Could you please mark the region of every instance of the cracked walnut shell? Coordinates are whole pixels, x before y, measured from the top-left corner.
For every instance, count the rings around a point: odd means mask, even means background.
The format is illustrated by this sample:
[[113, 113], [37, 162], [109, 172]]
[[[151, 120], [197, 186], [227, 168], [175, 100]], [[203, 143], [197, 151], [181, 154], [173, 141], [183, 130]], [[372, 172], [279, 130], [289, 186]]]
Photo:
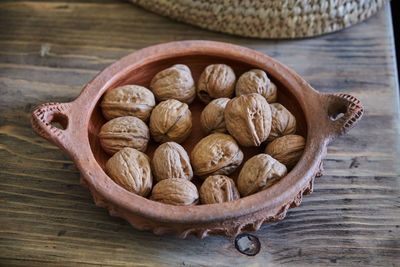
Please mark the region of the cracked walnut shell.
[[281, 163], [269, 155], [265, 154], [259, 154], [246, 161], [246, 162], [241, 170], [237, 180], [238, 187], [239, 191], [242, 196], [246, 196], [266, 189], [274, 184], [287, 174], [287, 170], [285, 166]]
[[278, 103], [274, 103], [270, 105], [272, 117], [271, 130], [269, 135], [267, 139], [267, 141], [271, 141], [279, 137], [290, 134], [294, 134], [296, 130], [296, 120], [294, 116], [282, 105]]
[[150, 87], [155, 96], [158, 101], [163, 101], [169, 99], [175, 99], [185, 103], [190, 104], [194, 99], [196, 95], [195, 85], [190, 69], [185, 65], [181, 64], [177, 64], [160, 72], [155, 75], [151, 81]]
[[175, 178], [167, 179], [158, 182], [154, 187], [150, 199], [154, 201], [162, 202], [162, 203], [174, 205], [185, 206], [194, 205], [198, 203], [199, 197], [198, 191], [195, 185], [191, 182], [187, 180], [183, 179]]
[[204, 204], [209, 204], [227, 202], [235, 200], [241, 198], [233, 180], [227, 176], [221, 175], [214, 175], [208, 177], [203, 183], [201, 187], [199, 192], [201, 201]]
[[224, 112], [226, 105], [230, 100], [229, 98], [219, 98], [211, 101], [203, 110], [201, 114], [200, 121], [203, 131], [207, 134], [218, 132], [224, 133], [227, 132], [225, 122], [224, 116]]
[[193, 176], [193, 173], [189, 158], [186, 152], [182, 146], [174, 142], [167, 142], [162, 144], [155, 150], [151, 164], [153, 175], [156, 180], [159, 181], [170, 178], [180, 178], [188, 180], [191, 180]]
[[258, 94], [253, 93], [251, 94], [243, 95], [233, 98], [226, 106], [224, 115], [225, 119], [226, 127], [229, 133], [237, 140], [239, 144], [246, 147], [255, 146], [260, 146], [267, 138], [271, 129], [271, 110], [269, 105], [265, 98]]
[[190, 157], [193, 169], [195, 174], [202, 177], [209, 175], [213, 175], [217, 174], [228, 175], [234, 171], [241, 163], [243, 159], [243, 153], [234, 139], [230, 135], [219, 133], [215, 133], [205, 137], [198, 142], [192, 151]]
[[263, 70], [258, 69], [254, 69], [249, 71], [242, 74], [239, 78], [237, 82], [235, 90], [236, 96], [252, 93], [257, 93], [261, 95], [266, 99], [268, 103], [276, 102], [277, 98], [277, 89], [275, 84], [271, 82], [267, 75]]
[[270, 143], [266, 146], [265, 153], [269, 154], [280, 162], [286, 165], [288, 169], [292, 169], [297, 163], [300, 159], [303, 153], [305, 145], [305, 138], [299, 135], [286, 135], [276, 139]]
[[192, 128], [192, 117], [188, 105], [177, 100], [173, 99], [170, 99], [159, 103], [153, 110], [150, 119], [150, 129], [151, 135], [156, 142], [165, 143], [163, 142], [173, 141], [178, 143], [182, 143], [186, 139], [190, 133]]
[[236, 78], [235, 74], [231, 67], [224, 64], [214, 64], [206, 67], [202, 73], [198, 81], [197, 94], [201, 101], [205, 103], [209, 103], [212, 99], [219, 98], [228, 98], [232, 97], [234, 93], [234, 89]]
[[105, 170], [112, 180], [119, 185], [129, 191], [144, 197], [151, 191], [153, 178], [152, 177], [150, 163], [149, 159], [147, 155], [135, 149], [127, 147], [114, 154], [111, 158], [107, 161]]
[[144, 121], [147, 121], [153, 108], [155, 105], [155, 99], [153, 93], [145, 87], [136, 85], [126, 85], [114, 89], [106, 93], [101, 103], [102, 112], [107, 121], [117, 117], [128, 116], [134, 116]]
[[130, 116], [121, 117], [115, 118], [109, 121], [102, 126], [99, 134], [98, 135], [101, 146], [108, 154], [112, 155], [120, 150], [125, 147], [129, 147], [134, 148], [142, 152], [146, 151], [148, 142], [150, 138], [150, 134], [149, 129], [145, 123], [138, 118]]

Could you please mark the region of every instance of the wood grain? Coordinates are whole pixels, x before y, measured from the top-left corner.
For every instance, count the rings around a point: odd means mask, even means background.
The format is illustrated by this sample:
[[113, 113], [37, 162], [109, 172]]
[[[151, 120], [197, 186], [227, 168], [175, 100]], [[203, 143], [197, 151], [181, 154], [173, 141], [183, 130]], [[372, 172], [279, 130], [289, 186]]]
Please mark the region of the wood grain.
[[[124, 266], [128, 265], [143, 266], [263, 266], [273, 265], [296, 266], [312, 265], [317, 266], [400, 266], [400, 179], [399, 100], [395, 66], [390, 11], [385, 9], [371, 19], [340, 32], [311, 39], [268, 41], [242, 38], [205, 31], [158, 16], [122, 1], [107, 0], [43, 1], [13, 1], [3, 0], [0, 4], [0, 159], [0, 265], [9, 266]], [[34, 134], [29, 125], [30, 112], [34, 106], [51, 101], [66, 102], [75, 98], [83, 86], [93, 78], [100, 70], [121, 57], [138, 49], [154, 44], [183, 39], [205, 39], [229, 42], [249, 47], [271, 56], [291, 67], [322, 93], [345, 92], [360, 98], [366, 109], [364, 117], [356, 127], [330, 144], [325, 164], [325, 175], [315, 181], [314, 193], [305, 197], [300, 207], [291, 210], [283, 221], [265, 225], [256, 233], [262, 244], [261, 252], [253, 257], [242, 255], [234, 247], [233, 240], [220, 237], [211, 237], [201, 240], [191, 237], [185, 240], [170, 236], [160, 236], [135, 230], [122, 220], [108, 216], [107, 211], [94, 205], [90, 193], [79, 185], [79, 173], [70, 159], [56, 147]]]

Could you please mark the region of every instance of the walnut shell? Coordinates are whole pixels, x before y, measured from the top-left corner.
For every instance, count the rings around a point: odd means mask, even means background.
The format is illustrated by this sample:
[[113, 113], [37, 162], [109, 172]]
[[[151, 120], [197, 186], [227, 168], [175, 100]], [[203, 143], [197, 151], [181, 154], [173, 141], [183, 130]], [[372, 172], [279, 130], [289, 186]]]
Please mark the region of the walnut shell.
[[195, 174], [202, 177], [209, 175], [213, 175], [217, 174], [228, 175], [234, 171], [241, 163], [243, 159], [243, 153], [234, 139], [230, 135], [219, 133], [216, 133], [209, 135], [199, 141], [191, 152], [191, 162]]
[[296, 130], [296, 120], [294, 116], [282, 105], [278, 103], [272, 103], [274, 104], [270, 104], [272, 119], [271, 130], [269, 135], [267, 139], [267, 141], [271, 141], [279, 137], [290, 134], [294, 134]]
[[255, 146], [260, 146], [267, 138], [271, 129], [271, 110], [269, 105], [265, 98], [258, 94], [253, 93], [251, 94], [243, 95], [233, 98], [226, 106], [224, 115], [225, 119], [226, 127], [229, 133], [237, 140], [239, 144], [246, 147]]
[[209, 103], [212, 99], [225, 97], [230, 98], [233, 96], [236, 77], [234, 72], [231, 67], [224, 64], [214, 64], [206, 67], [202, 73], [198, 81], [197, 94], [201, 101], [205, 103]]
[[207, 134], [218, 132], [224, 133], [227, 132], [225, 122], [224, 116], [224, 112], [226, 105], [230, 99], [228, 98], [219, 98], [211, 101], [203, 110], [201, 114], [200, 121], [203, 131]]
[[274, 93], [270, 94], [272, 95], [266, 100], [270, 103], [275, 103], [277, 100], [278, 96], [278, 92], [276, 84], [271, 81], [269, 86], [269, 90]]
[[190, 69], [185, 65], [181, 64], [177, 64], [160, 72], [155, 75], [151, 81], [150, 87], [158, 101], [163, 101], [169, 99], [175, 99], [185, 103], [190, 104], [194, 99], [196, 95], [195, 85], [192, 76]]
[[201, 187], [199, 192], [201, 201], [204, 204], [209, 204], [226, 202], [235, 200], [241, 198], [233, 180], [227, 176], [221, 175], [214, 175], [208, 177], [203, 183]]
[[162, 144], [155, 150], [151, 164], [153, 175], [157, 181], [170, 178], [182, 178], [187, 180], [191, 180], [193, 176], [193, 172], [188, 155], [182, 146], [174, 142], [168, 142], [163, 144]]
[[144, 121], [147, 121], [153, 108], [155, 105], [155, 99], [153, 93], [145, 87], [136, 85], [126, 85], [114, 89], [106, 93], [101, 103], [102, 112], [107, 121], [117, 117], [128, 116], [134, 116]]
[[246, 196], [266, 189], [274, 184], [287, 174], [287, 168], [281, 163], [269, 155], [265, 154], [259, 154], [255, 156], [246, 161], [241, 170], [237, 180], [238, 187], [239, 191], [242, 196]]
[[134, 148], [142, 152], [146, 151], [148, 142], [150, 138], [150, 134], [149, 129], [145, 123], [138, 118], [130, 116], [121, 117], [115, 118], [109, 121], [102, 126], [99, 134], [98, 135], [100, 142], [101, 146], [108, 154], [112, 155], [120, 150], [125, 147], [129, 147]]
[[156, 201], [161, 202], [167, 204], [183, 206], [195, 205], [199, 201], [199, 196], [198, 191], [195, 185], [191, 182], [187, 180], [178, 178], [172, 178], [170, 179], [166, 179], [159, 182], [154, 186], [150, 199]]
[[261, 95], [266, 99], [268, 103], [276, 102], [277, 98], [277, 90], [276, 85], [271, 82], [267, 75], [263, 70], [258, 69], [254, 69], [249, 71], [242, 74], [239, 78], [237, 82], [235, 90], [236, 96], [252, 93], [257, 93]]
[[150, 161], [147, 155], [137, 150], [132, 148], [126, 147], [116, 153], [107, 161], [105, 170], [108, 175], [119, 185], [129, 191], [144, 197], [151, 191], [153, 178], [151, 172]]
[[300, 159], [303, 153], [305, 145], [305, 141], [304, 137], [297, 135], [285, 135], [285, 136], [278, 138], [274, 140], [266, 146], [265, 153], [269, 154], [280, 162], [286, 165], [288, 169], [292, 169]]
[[153, 110], [150, 119], [150, 129], [151, 135], [155, 141], [163, 143], [165, 142], [172, 141], [179, 143], [183, 142], [187, 138], [191, 131], [192, 127], [192, 117], [188, 105], [177, 100], [173, 99], [170, 99], [159, 103]]

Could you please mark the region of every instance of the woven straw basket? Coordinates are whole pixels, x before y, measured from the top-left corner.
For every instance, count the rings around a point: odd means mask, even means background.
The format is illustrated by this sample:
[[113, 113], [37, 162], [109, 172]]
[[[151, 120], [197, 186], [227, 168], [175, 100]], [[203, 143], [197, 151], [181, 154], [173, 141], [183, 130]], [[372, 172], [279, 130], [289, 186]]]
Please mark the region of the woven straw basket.
[[249, 37], [262, 38], [294, 38], [309, 37], [332, 32], [348, 27], [365, 19], [376, 13], [388, 0], [129, 0], [146, 9], [167, 17], [214, 31]]

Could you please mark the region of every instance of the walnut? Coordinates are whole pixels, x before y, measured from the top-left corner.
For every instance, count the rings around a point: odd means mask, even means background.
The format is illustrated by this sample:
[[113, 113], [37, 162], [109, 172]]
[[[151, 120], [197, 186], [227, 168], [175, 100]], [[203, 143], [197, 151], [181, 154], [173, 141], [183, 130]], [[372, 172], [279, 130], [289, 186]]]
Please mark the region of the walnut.
[[177, 100], [173, 99], [170, 99], [159, 103], [153, 110], [150, 119], [150, 129], [151, 135], [155, 141], [163, 143], [165, 142], [172, 141], [179, 143], [183, 142], [187, 138], [191, 131], [192, 127], [192, 117], [188, 105]]
[[267, 75], [263, 70], [258, 69], [254, 69], [244, 73], [240, 76], [236, 85], [236, 89], [235, 90], [236, 96], [252, 93], [257, 93], [261, 95], [266, 99], [268, 103], [276, 102], [277, 98], [277, 90], [276, 85], [271, 82]]
[[226, 105], [230, 99], [228, 98], [219, 98], [211, 101], [202, 111], [200, 120], [201, 126], [203, 130], [206, 134], [217, 132], [223, 133], [227, 132], [225, 122], [224, 116], [224, 112]]
[[134, 116], [144, 121], [147, 121], [153, 108], [155, 105], [155, 99], [153, 94], [151, 91], [144, 87], [136, 85], [126, 85], [114, 89], [106, 93], [101, 103], [102, 112], [107, 121], [117, 117], [128, 116]]
[[199, 199], [198, 191], [195, 185], [191, 182], [187, 180], [178, 178], [172, 178], [168, 179], [162, 180], [155, 185], [152, 191], [150, 199], [156, 201], [168, 204], [183, 206], [196, 205]]
[[153, 175], [157, 181], [170, 178], [181, 178], [191, 180], [193, 176], [193, 173], [189, 158], [186, 152], [182, 146], [174, 142], [168, 142], [163, 144], [162, 144], [155, 150], [151, 164]]
[[285, 135], [285, 136], [278, 138], [274, 140], [266, 146], [265, 153], [269, 154], [280, 162], [286, 165], [288, 169], [292, 169], [300, 159], [303, 153], [305, 145], [305, 141], [304, 137], [297, 135]]
[[190, 69], [186, 65], [180, 64], [176, 64], [171, 67], [164, 70], [156, 74], [151, 81], [150, 87], [158, 101], [163, 101], [169, 99], [175, 99], [185, 103], [190, 104], [194, 99], [196, 95], [195, 86]]
[[226, 202], [235, 200], [241, 198], [233, 180], [227, 176], [221, 175], [214, 175], [208, 177], [203, 183], [200, 189], [200, 199], [203, 204], [209, 204]]
[[296, 120], [294, 116], [282, 105], [278, 103], [274, 103], [270, 105], [272, 117], [271, 131], [267, 139], [267, 141], [271, 141], [278, 137], [280, 137], [286, 135], [295, 133], [296, 129]]
[[116, 153], [107, 161], [106, 166], [106, 173], [119, 185], [129, 191], [134, 193], [146, 197], [151, 190], [153, 178], [152, 177], [150, 163], [149, 159], [147, 155], [137, 150], [132, 148], [126, 147]]
[[241, 163], [243, 159], [243, 153], [234, 139], [230, 135], [219, 133], [216, 133], [209, 135], [199, 141], [191, 152], [191, 162], [195, 174], [202, 177], [209, 175], [213, 175], [217, 174], [228, 175], [234, 171]]
[[147, 126], [143, 121], [135, 117], [130, 116], [126, 116], [122, 117], [115, 118], [109, 121], [102, 126], [99, 134], [98, 135], [100, 142], [101, 146], [105, 151], [107, 153], [111, 155], [117, 152], [125, 147], [131, 147], [143, 152], [146, 152], [147, 146], [150, 136], [149, 128]]
[[269, 87], [269, 91], [273, 92], [275, 93], [272, 93], [269, 99], [266, 100], [270, 103], [274, 103], [276, 102], [278, 97], [277, 94], [277, 88], [276, 84], [271, 81]]
[[271, 110], [268, 103], [260, 94], [253, 93], [251, 94], [243, 95], [233, 98], [226, 106], [224, 115], [225, 119], [226, 127], [229, 133], [237, 140], [239, 144], [246, 147], [255, 146], [260, 146], [267, 138], [271, 129]]
[[277, 182], [286, 175], [287, 171], [286, 167], [281, 163], [267, 154], [258, 154], [247, 161], [243, 166], [242, 170], [241, 170], [237, 180], [238, 188], [242, 196], [247, 196], [254, 193], [264, 190], [271, 186]]
[[224, 64], [214, 64], [206, 67], [202, 73], [198, 81], [197, 94], [201, 101], [205, 103], [209, 103], [212, 99], [225, 97], [229, 98], [233, 96], [236, 77], [234, 72], [231, 67]]

